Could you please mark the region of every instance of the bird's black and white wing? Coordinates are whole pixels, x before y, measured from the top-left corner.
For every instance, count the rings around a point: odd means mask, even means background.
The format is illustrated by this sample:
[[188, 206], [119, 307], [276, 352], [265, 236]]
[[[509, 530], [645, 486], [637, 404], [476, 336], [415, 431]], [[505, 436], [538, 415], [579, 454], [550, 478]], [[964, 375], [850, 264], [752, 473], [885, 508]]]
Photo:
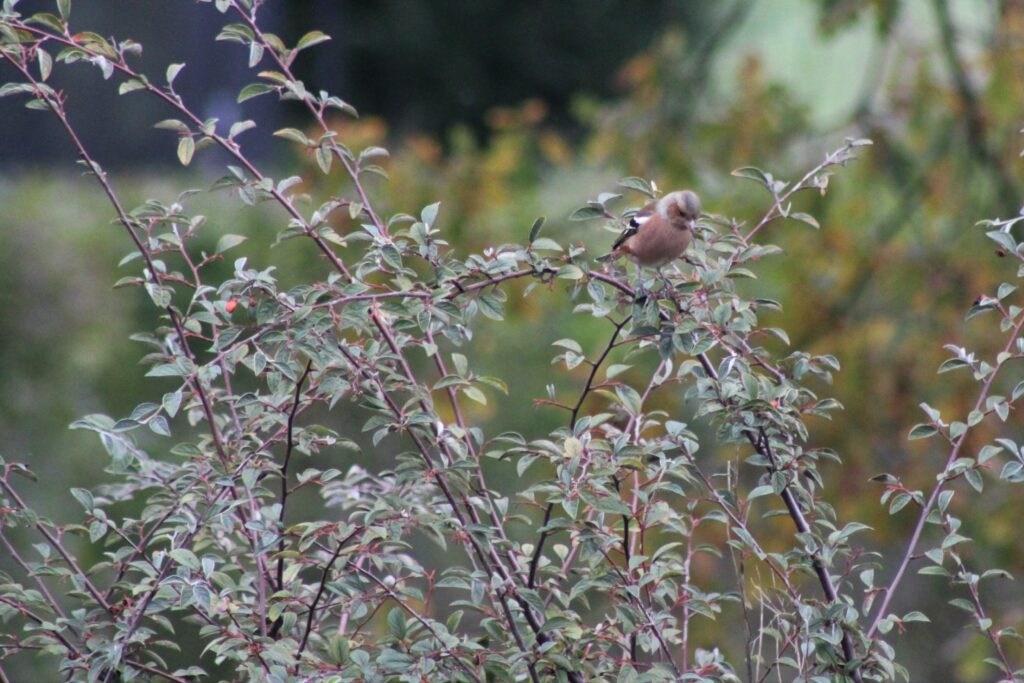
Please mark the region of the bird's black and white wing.
[[629, 227], [624, 230], [612, 245], [612, 250], [618, 249], [627, 240], [638, 232], [645, 222], [650, 219], [654, 212], [649, 210], [641, 210], [636, 213], [630, 218]]

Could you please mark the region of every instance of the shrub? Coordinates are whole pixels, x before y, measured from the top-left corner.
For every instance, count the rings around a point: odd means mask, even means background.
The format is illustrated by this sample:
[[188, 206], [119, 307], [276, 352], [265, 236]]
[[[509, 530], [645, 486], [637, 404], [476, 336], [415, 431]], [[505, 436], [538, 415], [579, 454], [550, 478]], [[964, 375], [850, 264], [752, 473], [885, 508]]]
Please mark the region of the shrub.
[[[767, 210], [749, 225], [717, 214], [701, 218], [685, 264], [651, 271], [596, 261], [584, 247], [555, 240], [539, 218], [521, 243], [495, 245], [464, 257], [446, 243], [438, 203], [388, 216], [379, 213], [365, 181], [381, 174], [382, 147], [352, 150], [336, 135], [330, 117], [355, 115], [349, 103], [297, 81], [290, 69], [297, 54], [328, 38], [313, 30], [291, 47], [256, 23], [260, 2], [219, 0], [212, 4], [229, 20], [219, 38], [242, 44], [259, 76], [237, 99], [276, 95], [306, 108], [312, 129], [283, 128], [275, 133], [347, 180], [342, 192], [312, 201], [302, 177], [271, 178], [245, 154], [240, 137], [258, 123], [203, 120], [173, 89], [181, 65], [171, 65], [159, 84], [132, 66], [140, 45], [68, 28], [70, 1], [58, 1], [58, 14], [19, 15], [9, 0], [0, 14], [0, 53], [19, 78], [0, 89], [56, 116], [135, 248], [124, 260], [142, 271], [117, 283], [144, 289], [163, 323], [137, 339], [149, 346], [147, 375], [168, 382], [169, 390], [120, 419], [90, 414], [72, 426], [96, 432], [110, 456], [109, 484], [71, 492], [85, 512], [78, 524], [57, 524], [38, 515], [19, 493], [19, 476], [35, 478], [25, 463], [3, 461], [0, 538], [12, 564], [0, 587], [5, 656], [40, 651], [70, 680], [420, 680], [817, 681], [907, 678], [886, 635], [928, 618], [920, 611], [890, 611], [913, 559], [928, 560], [921, 573], [942, 575], [967, 596], [954, 601], [990, 641], [1000, 676], [1017, 681], [1002, 645], [1013, 629], [996, 628], [983, 607], [978, 585], [1005, 572], [970, 568], [960, 549], [969, 539], [949, 506], [961, 480], [981, 492], [983, 472], [997, 456], [1007, 459], [999, 477], [1016, 483], [1024, 466], [1021, 447], [1004, 437], [968, 454], [967, 437], [982, 421], [1006, 420], [1024, 385], [1003, 388], [1009, 363], [1021, 355], [1022, 310], [1009, 302], [1011, 282], [978, 301], [968, 314], [995, 313], [1007, 343], [992, 360], [955, 345], [940, 372], [964, 368], [978, 384], [975, 408], [959, 421], [930, 408], [909, 437], [940, 440], [948, 456], [930, 491], [909, 490], [895, 475], [881, 476], [891, 514], [913, 504], [917, 523], [896, 561], [863, 552], [853, 540], [867, 525], [838, 519], [818, 468], [838, 454], [812, 444], [810, 419], [831, 417], [840, 404], [823, 394], [839, 364], [833, 356], [790, 349], [786, 332], [761, 322], [780, 306], [751, 285], [761, 259], [778, 257], [780, 249], [757, 241], [768, 224], [786, 219], [818, 227], [813, 216], [793, 210], [792, 197], [807, 190], [826, 193], [832, 175], [869, 141], [851, 138], [794, 182], [751, 167], [733, 172], [768, 191]], [[214, 265], [240, 250], [247, 236], [224, 234], [211, 251], [195, 247], [206, 220], [188, 209], [195, 189], [129, 209], [78, 134], [61, 93], [47, 84], [53, 67], [88, 61], [125, 93], [144, 91], [176, 112], [156, 126], [174, 133], [182, 165], [215, 146], [232, 159], [211, 190], [227, 201], [273, 205], [288, 215], [276, 240], [303, 239], [321, 256], [322, 272], [295, 275], [300, 283], [283, 287], [273, 266], [236, 256], [230, 276], [210, 279]], [[524, 400], [475, 367], [472, 342], [485, 317], [500, 325], [513, 288], [529, 297], [550, 297], [607, 327], [600, 347], [569, 336], [556, 341], [553, 361], [574, 379], [572, 392], [552, 384], [538, 405], [565, 413], [561, 428], [492, 433], [479, 407]], [[621, 194], [603, 193], [570, 216], [622, 226], [631, 208], [659, 194], [648, 179], [625, 178]], [[742, 652], [731, 654], [700, 632], [710, 618], [744, 633]], [[1002, 253], [1024, 259], [1011, 231], [1017, 219], [987, 224]], [[693, 410], [678, 416], [652, 407], [652, 394], [682, 394]], [[707, 457], [709, 443], [733, 445], [746, 466]], [[32, 547], [12, 535], [20, 528], [39, 535]], [[197, 643], [193, 651], [175, 642], [182, 631]]]

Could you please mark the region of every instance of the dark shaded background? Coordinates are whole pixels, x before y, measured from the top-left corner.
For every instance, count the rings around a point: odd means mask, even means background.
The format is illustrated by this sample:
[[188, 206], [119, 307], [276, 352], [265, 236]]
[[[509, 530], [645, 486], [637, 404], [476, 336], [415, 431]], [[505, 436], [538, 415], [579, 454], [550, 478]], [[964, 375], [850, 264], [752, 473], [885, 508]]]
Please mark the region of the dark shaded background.
[[[329, 33], [334, 40], [304, 54], [296, 64], [297, 75], [320, 89], [348, 94], [361, 111], [381, 116], [399, 133], [419, 131], [442, 137], [455, 122], [467, 124], [481, 140], [487, 137], [486, 115], [493, 107], [515, 105], [527, 98], [539, 98], [548, 105], [552, 122], [567, 130], [581, 130], [569, 109], [574, 98], [586, 94], [608, 99], [619, 91], [613, 75], [625, 59], [641, 52], [668, 24], [697, 35], [716, 13], [711, 3], [689, 3], [684, 0], [524, 0], [518, 3], [465, 0], [293, 0], [287, 3], [268, 3], [261, 11], [263, 25], [292, 44], [314, 25]], [[138, 66], [145, 73], [162, 74], [168, 63], [187, 64], [175, 87], [203, 117], [218, 116], [223, 122], [238, 119], [242, 109], [234, 100], [239, 88], [255, 80], [235, 44], [214, 41], [223, 19], [211, 6], [198, 9], [186, 3], [122, 0], [98, 2], [78, 2], [73, 9], [78, 26], [107, 27], [118, 38], [131, 37], [145, 46]], [[77, 104], [75, 118], [91, 148], [99, 149], [109, 167], [176, 164], [150, 126], [164, 114], [160, 103], [145, 97], [119, 97], [115, 88], [98, 88], [87, 64], [56, 75], [56, 82]], [[6, 133], [0, 140], [0, 156], [7, 164], [64, 162], [69, 148], [58, 135], [37, 135], [40, 118], [11, 100], [0, 102], [0, 113]], [[246, 107], [246, 115], [267, 122], [269, 128], [284, 119], [302, 116], [300, 111], [259, 99]], [[17, 7], [25, 13], [50, 10], [49, 0], [25, 0]], [[265, 145], [254, 151], [259, 158], [269, 153]]]

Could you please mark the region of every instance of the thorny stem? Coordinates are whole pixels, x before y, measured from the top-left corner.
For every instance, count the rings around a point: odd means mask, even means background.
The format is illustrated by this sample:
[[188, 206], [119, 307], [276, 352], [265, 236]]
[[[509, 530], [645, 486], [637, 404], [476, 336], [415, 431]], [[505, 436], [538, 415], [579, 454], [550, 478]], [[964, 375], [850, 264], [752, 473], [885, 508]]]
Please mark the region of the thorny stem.
[[[331, 139], [328, 144], [335, 155], [342, 163], [356, 190], [362, 204], [377, 229], [384, 235], [388, 234], [387, 228], [375, 212], [367, 194], [361, 183], [358, 172], [335, 141]], [[276, 49], [267, 40], [264, 34], [255, 21], [255, 15], [258, 5], [254, 5], [251, 13], [245, 11], [235, 0], [231, 0], [231, 6], [243, 19], [248, 26], [253, 32], [257, 40], [271, 56], [286, 77], [291, 81], [296, 81], [289, 64], [282, 60]], [[307, 98], [303, 98], [303, 102], [315, 118], [322, 131], [326, 133], [331, 131], [326, 122], [322, 109], [317, 107]]]
[[[300, 406], [303, 387], [312, 370], [312, 360], [307, 360], [305, 368], [296, 385], [292, 407], [289, 413], [287, 424], [286, 451], [280, 469], [281, 486], [280, 493], [280, 510], [278, 520], [281, 536], [279, 543], [279, 553], [283, 553], [285, 549], [284, 528], [287, 500], [289, 494], [288, 483], [288, 469], [294, 446], [294, 422]], [[284, 557], [279, 557], [277, 564], [277, 590], [283, 590]]]
[[[3, 532], [3, 527], [0, 525], [0, 541], [9, 555], [27, 575], [32, 577], [56, 615], [63, 619], [67, 619], [66, 615], [59, 602], [52, 594], [45, 583], [39, 575], [31, 570], [29, 566], [10, 542]], [[109, 601], [109, 595], [105, 595], [105, 596]]]
[[[127, 659], [125, 663], [131, 668], [177, 683], [188, 683], [188, 679], [177, 676], [153, 666]], [[17, 611], [24, 617], [38, 625], [46, 623], [43, 618], [24, 606], [0, 595], [0, 603], [6, 604]], [[66, 649], [69, 655], [75, 655], [80, 659], [83, 655], [60, 632], [48, 629], [45, 631], [61, 643]], [[0, 669], [0, 682], [9, 680], [3, 674]]]
[[[46, 31], [20, 21], [13, 20], [8, 23], [16, 28], [79, 50], [93, 57], [104, 57], [119, 73], [143, 83], [146, 90], [155, 95], [188, 119], [197, 130], [201, 130], [205, 123], [184, 104], [179, 96], [165, 92], [154, 85], [129, 66], [123, 59], [112, 60], [91, 50], [68, 37]], [[318, 248], [337, 270], [344, 274], [348, 279], [352, 279], [346, 266], [323, 239], [316, 232], [290, 199], [271, 184], [268, 192], [275, 200], [302, 228], [304, 233], [313, 240]], [[246, 169], [258, 184], [267, 179], [241, 151], [237, 143], [214, 132], [210, 134], [203, 133], [227, 152]]]
[[[83, 583], [86, 590], [95, 601], [109, 614], [114, 615], [111, 607], [106, 599], [86, 573], [79, 565], [75, 559], [64, 547], [60, 540], [51, 533], [42, 522], [37, 519], [33, 523], [34, 528], [61, 557], [68, 566]], [[5, 472], [3, 477], [0, 477], [0, 487], [17, 505], [20, 510], [25, 511], [30, 509], [22, 498], [8, 481]]]
[[[632, 499], [630, 506], [630, 514], [622, 514], [623, 523], [622, 540], [626, 573], [632, 580], [631, 557], [636, 553], [634, 544], [639, 543], [639, 554], [647, 555], [643, 545], [646, 533], [647, 513], [653, 501], [652, 496], [643, 507], [643, 515], [640, 514], [640, 495], [641, 486], [638, 472], [634, 470], [633, 477]], [[624, 431], [635, 444], [639, 442], [644, 418], [643, 407], [658, 384], [658, 378], [667, 362], [663, 359], [658, 365], [640, 399], [640, 408], [635, 415], [631, 416]], [[638, 643], [637, 632], [630, 633], [630, 657], [634, 663], [638, 661]], [[647, 600], [651, 600], [652, 584], [647, 584], [637, 593], [637, 600], [641, 602], [646, 588]], [[631, 535], [630, 525], [631, 517], [637, 519], [637, 531]], [[646, 560], [640, 565], [644, 572], [650, 571], [650, 563]], [[616, 490], [620, 490], [618, 478], [613, 478]], [[685, 660], [683, 667], [685, 672], [686, 665]]]
[[[463, 433], [463, 440], [469, 453], [475, 461], [474, 473], [479, 495], [487, 503], [489, 516], [492, 524], [502, 542], [506, 544], [506, 558], [509, 563], [510, 570], [519, 574], [517, 562], [511, 551], [511, 542], [506, 533], [504, 523], [494, 501], [483, 475], [483, 469], [470, 431], [464, 419], [454, 386], [448, 386], [445, 390], [457, 424]], [[433, 359], [440, 375], [444, 377], [448, 375], [448, 369], [439, 351], [433, 354]], [[436, 346], [433, 334], [427, 326], [426, 336], [427, 342]], [[439, 441], [444, 439], [444, 434], [438, 434]]]
[[[788, 513], [799, 533], [811, 533], [811, 528], [788, 482], [779, 494], [783, 501]], [[772, 450], [769, 437], [765, 429], [761, 426], [756, 432], [748, 429], [743, 432], [756, 451], [770, 462], [772, 471], [778, 471], [778, 463]], [[815, 573], [829, 604], [835, 604], [838, 600], [838, 594], [832, 578], [817, 553], [812, 553], [810, 559]], [[846, 628], [843, 628], [842, 649], [845, 660], [849, 663], [856, 661], [856, 652], [852, 638]], [[701, 353], [698, 358], [706, 374], [716, 382], [720, 381], [717, 373], [706, 354]], [[862, 677], [859, 665], [850, 674], [856, 683], [861, 683]]]
[[[888, 585], [883, 590], [883, 598], [879, 604], [867, 633], [869, 639], [873, 637], [886, 615], [891, 601], [915, 553], [927, 520], [941, 493], [952, 479], [944, 475], [938, 480], [920, 512], [914, 530], [902, 556], [898, 569]], [[999, 372], [1005, 366], [1005, 362], [995, 365], [985, 382], [974, 405], [973, 411], [978, 411], [983, 407]], [[957, 459], [970, 433], [969, 428], [957, 439], [943, 468], [946, 473]], [[1024, 315], [1015, 325], [1003, 349], [1004, 354], [1009, 353], [1024, 328]]]
[[[689, 631], [691, 616], [688, 599], [683, 604], [683, 609], [681, 641], [681, 647], [683, 655], [682, 670], [685, 674], [689, 669]], [[686, 553], [682, 571], [682, 579], [684, 584], [689, 585], [691, 578], [691, 566], [694, 553], [693, 546], [693, 535], [696, 529], [693, 516], [689, 516], [688, 532], [686, 542]], [[746, 597], [740, 596], [744, 601]]]
[[293, 673], [298, 677], [302, 653], [305, 651], [312, 629], [317, 607], [325, 591], [334, 564], [337, 560], [347, 543], [358, 533], [364, 530], [362, 526], [356, 528], [338, 542], [335, 550], [330, 559], [323, 569], [317, 591], [309, 607], [307, 618], [303, 634], [294, 656], [295, 662]]
[[[36, 624], [42, 625], [46, 622], [42, 617], [36, 614], [26, 606], [19, 603], [4, 596], [0, 595], [0, 603], [7, 605]], [[80, 656], [80, 652], [61, 632], [53, 630], [46, 630], [50, 634], [64, 646], [69, 655], [76, 655]]]
[[[709, 477], [699, 466], [691, 453], [685, 453], [692, 470], [699, 478], [719, 508], [726, 514], [733, 526], [743, 530], [749, 538], [754, 539], [753, 535], [749, 532], [747, 523], [738, 516], [733, 508], [718, 491]], [[784, 570], [777, 565], [755, 539], [754, 544], [751, 548], [757, 556], [761, 558], [786, 589], [789, 596], [792, 600], [798, 600], [799, 594], [792, 584]]]
[[[464, 515], [456, 504], [455, 499], [442, 473], [435, 470], [435, 480], [441, 488], [475, 549], [482, 564], [489, 572], [493, 571], [509, 586], [515, 585], [515, 581], [511, 573], [517, 571], [514, 565], [507, 570], [492, 544], [488, 543], [486, 555], [467, 524]], [[391, 326], [384, 321], [375, 307], [371, 307], [370, 318], [386, 341], [388, 347], [398, 360], [407, 380], [414, 386], [419, 384], [400, 347], [394, 336]], [[543, 622], [536, 614], [532, 606], [521, 596], [513, 591], [512, 596], [523, 612], [525, 618], [539, 643], [544, 644], [551, 638], [542, 630]], [[464, 495], [459, 495], [460, 499], [473, 524], [480, 525], [480, 519], [474, 506]], [[434, 470], [431, 457], [412, 430], [407, 430], [411, 437], [416, 441], [428, 467]], [[499, 597], [512, 629], [517, 629], [503, 593]], [[402, 412], [386, 394], [382, 384], [378, 384], [395, 416], [401, 416]], [[571, 682], [580, 681], [578, 673], [571, 671], [566, 671]], [[455, 461], [443, 442], [441, 446], [448, 456], [449, 464]], [[421, 399], [420, 404], [425, 411], [429, 411], [429, 406]], [[534, 667], [531, 661], [531, 675], [534, 675]]]
[[[978, 578], [969, 571], [966, 565], [958, 553], [952, 552], [951, 554], [956, 564], [959, 578], [964, 582], [968, 589], [975, 612], [975, 617], [979, 628], [991, 642], [998, 658], [1002, 664], [1003, 672], [1007, 677], [1012, 677], [1014, 669], [1010, 664], [1001, 644], [999, 634], [995, 632], [987, 615], [983, 606], [978, 588]], [[947, 518], [942, 524], [948, 535], [954, 531]], [[989, 621], [989, 626], [982, 627], [984, 621]]]
[[[433, 473], [435, 481], [448, 503], [461, 528], [465, 530], [462, 543], [473, 550], [470, 554], [471, 561], [474, 555], [488, 575], [494, 572], [488, 557], [473, 534], [469, 531], [465, 516], [443, 474], [437, 470], [429, 450], [414, 430], [408, 428], [407, 433], [419, 452], [429, 472]], [[382, 398], [396, 418], [401, 419], [403, 412], [387, 391], [379, 376], [357, 360], [350, 350], [340, 344], [339, 349], [354, 369], [359, 369], [365, 377], [375, 384]], [[499, 593], [495, 597], [492, 590], [492, 598], [496, 597], [501, 606], [510, 629], [522, 652], [529, 656], [530, 650], [522, 638], [517, 625], [508, 607], [505, 593]], [[531, 624], [539, 642], [546, 642], [547, 636]], [[533, 663], [530, 661], [531, 677], [539, 683]], [[525, 613], [530, 616], [530, 606], [526, 603], [523, 607]], [[507, 582], [509, 577], [502, 575], [502, 579]]]
[[[583, 389], [571, 411], [569, 426], [570, 431], [574, 430], [582, 406], [590, 392], [595, 378], [602, 364], [614, 348], [616, 339], [631, 317], [627, 316], [622, 322], [615, 324], [615, 328], [609, 340], [601, 354], [591, 365], [591, 369]], [[531, 589], [535, 587], [536, 577], [545, 542], [552, 532], [548, 530], [543, 530], [539, 538], [530, 561], [527, 585]], [[541, 527], [546, 527], [550, 520], [554, 507], [554, 503], [549, 503], [545, 510], [544, 518]], [[628, 535], [628, 518], [624, 533]], [[625, 551], [628, 557], [628, 546]]]
[[[783, 500], [792, 519], [800, 532], [809, 532], [810, 528], [791, 490], [787, 486], [780, 495]], [[815, 571], [823, 590], [830, 602], [835, 602], [838, 598], [837, 593], [831, 578], [817, 557], [813, 557]], [[591, 273], [592, 277], [608, 283], [628, 295], [635, 295], [633, 288], [610, 276], [600, 273]], [[715, 381], [719, 381], [718, 375], [706, 353], [700, 353], [698, 359], [706, 374]], [[844, 628], [843, 644], [843, 653], [849, 663], [856, 657], [852, 639]], [[748, 431], [747, 436], [756, 449], [767, 458], [769, 453], [763, 452], [759, 446], [760, 441], [757, 436]], [[857, 683], [861, 682], [862, 678], [859, 668], [853, 671], [851, 675]], [[767, 224], [765, 219], [760, 225]]]
[[606, 550], [600, 550], [611, 568], [619, 577], [626, 589], [625, 593], [628, 599], [637, 606], [658, 642], [661, 649], [677, 678], [681, 676], [680, 670], [659, 628], [643, 603], [639, 596], [639, 590], [635, 594], [628, 589], [635, 584], [632, 578], [622, 572], [614, 561], [608, 556]]
[[[104, 171], [91, 157], [69, 121], [59, 96], [36, 80], [25, 66], [8, 53], [0, 52], [3, 57], [20, 71], [33, 86], [37, 95], [58, 119], [84, 162], [97, 179], [118, 217], [119, 223], [125, 228], [147, 266], [147, 272], [155, 288], [160, 286], [159, 273], [148, 250], [135, 232], [132, 221], [123, 207]], [[198, 375], [192, 377], [193, 392], [199, 401], [210, 429], [216, 451], [224, 467], [228, 470], [229, 460], [221, 438], [210, 400]], [[189, 361], [198, 366], [196, 359], [188, 345], [185, 330], [173, 305], [167, 305], [165, 310], [177, 334], [181, 351]], [[259, 566], [258, 583], [260, 612], [264, 615], [266, 607], [264, 554], [256, 553]], [[140, 622], [149, 601], [156, 592], [155, 587], [141, 603], [126, 634], [122, 635], [122, 641], [128, 641]], [[92, 582], [86, 579], [86, 585], [93, 597], [109, 612], [110, 608], [104, 596], [98, 592]], [[249, 538], [254, 550], [258, 547], [254, 531], [250, 531]], [[54, 542], [47, 531], [40, 527], [40, 531], [48, 541]], [[57, 547], [67, 561], [71, 561], [62, 547]], [[109, 681], [115, 672], [112, 667], [105, 678]], [[265, 618], [260, 622], [265, 629]], [[232, 486], [232, 496], [236, 494]]]
[[806, 173], [782, 195], [777, 196], [773, 206], [762, 218], [742, 239], [747, 243], [762, 229], [771, 222], [788, 214], [788, 209], [783, 209], [782, 205], [798, 192], [810, 188], [807, 184], [812, 178], [823, 170], [838, 163], [842, 163], [843, 155], [848, 154], [852, 146], [849, 142], [839, 149], [829, 153], [823, 161]]
[[356, 566], [355, 571], [376, 584], [405, 612], [420, 623], [434, 638], [440, 647], [474, 681], [483, 681], [478, 675], [449, 648], [433, 626], [418, 611], [414, 609], [387, 585], [371, 572]]

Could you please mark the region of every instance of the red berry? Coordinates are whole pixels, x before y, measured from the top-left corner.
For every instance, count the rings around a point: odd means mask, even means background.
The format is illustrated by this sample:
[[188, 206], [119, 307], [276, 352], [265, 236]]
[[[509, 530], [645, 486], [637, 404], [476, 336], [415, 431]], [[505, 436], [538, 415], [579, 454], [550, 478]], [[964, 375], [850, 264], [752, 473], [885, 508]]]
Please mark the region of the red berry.
[[236, 299], [232, 298], [226, 302], [225, 308], [227, 313], [230, 314], [237, 308], [238, 302]]

